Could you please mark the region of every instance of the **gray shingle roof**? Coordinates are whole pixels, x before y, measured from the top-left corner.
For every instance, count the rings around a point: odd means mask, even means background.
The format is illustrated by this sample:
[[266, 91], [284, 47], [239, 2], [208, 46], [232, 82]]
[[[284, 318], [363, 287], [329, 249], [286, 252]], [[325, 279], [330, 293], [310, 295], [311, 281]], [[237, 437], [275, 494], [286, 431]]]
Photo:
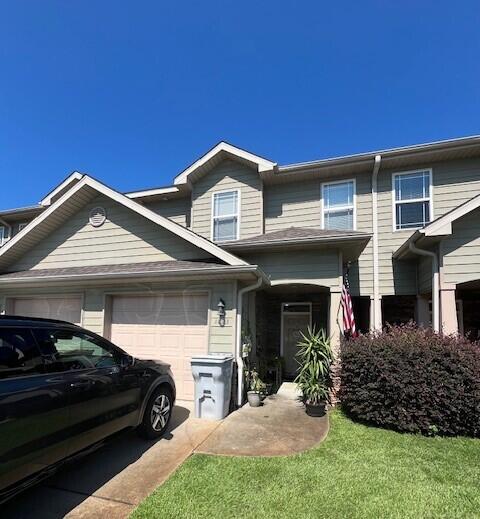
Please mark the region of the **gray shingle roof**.
[[113, 274], [133, 274], [166, 273], [176, 271], [208, 270], [209, 269], [213, 270], [219, 268], [228, 268], [228, 266], [223, 264], [209, 262], [191, 261], [179, 261], [174, 260], [170, 261], [151, 262], [110, 265], [93, 266], [60, 268], [50, 269], [41, 269], [22, 271], [0, 274], [0, 280], [15, 279], [44, 278], [52, 278], [72, 276], [77, 277], [92, 275]]
[[369, 239], [371, 235], [367, 233], [355, 231], [329, 230], [314, 228], [290, 227], [290, 228], [263, 234], [222, 245], [226, 248], [239, 248], [258, 245], [264, 246], [285, 243], [296, 243], [315, 242], [353, 239]]

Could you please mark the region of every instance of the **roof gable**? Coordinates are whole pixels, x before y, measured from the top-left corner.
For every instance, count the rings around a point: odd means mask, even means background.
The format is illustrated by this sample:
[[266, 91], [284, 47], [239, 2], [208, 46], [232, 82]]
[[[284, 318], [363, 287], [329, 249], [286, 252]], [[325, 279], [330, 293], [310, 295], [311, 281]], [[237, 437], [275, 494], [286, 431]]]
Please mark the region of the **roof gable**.
[[225, 142], [222, 141], [175, 177], [174, 182], [175, 185], [183, 185], [195, 180], [196, 177], [206, 173], [226, 157], [235, 159], [255, 167], [259, 173], [265, 171], [273, 169], [276, 163]]
[[76, 171], [71, 174], [55, 188], [46, 195], [40, 202], [40, 206], [49, 206], [57, 199], [63, 194], [71, 188], [74, 184], [78, 182], [82, 179], [84, 175]]
[[30, 249], [51, 233], [59, 224], [72, 216], [82, 207], [100, 194], [105, 196], [140, 215], [198, 248], [230, 265], [248, 265], [245, 261], [222, 249], [208, 240], [139, 204], [90, 177], [85, 175], [82, 179], [30, 223], [19, 233], [0, 249], [0, 269], [3, 269], [20, 258]]
[[452, 234], [452, 223], [462, 217], [480, 207], [480, 195], [477, 195], [464, 203], [428, 224], [424, 228], [419, 231], [426, 236], [439, 236]]

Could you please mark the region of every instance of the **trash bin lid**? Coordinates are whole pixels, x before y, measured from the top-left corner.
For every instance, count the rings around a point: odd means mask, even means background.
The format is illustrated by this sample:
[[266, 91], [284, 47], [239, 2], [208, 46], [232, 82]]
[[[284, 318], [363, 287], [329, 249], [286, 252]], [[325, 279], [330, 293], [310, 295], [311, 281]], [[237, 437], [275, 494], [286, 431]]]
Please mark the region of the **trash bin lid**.
[[233, 356], [230, 354], [208, 354], [210, 355], [199, 356], [195, 356], [191, 358], [191, 364], [221, 364], [233, 360]]

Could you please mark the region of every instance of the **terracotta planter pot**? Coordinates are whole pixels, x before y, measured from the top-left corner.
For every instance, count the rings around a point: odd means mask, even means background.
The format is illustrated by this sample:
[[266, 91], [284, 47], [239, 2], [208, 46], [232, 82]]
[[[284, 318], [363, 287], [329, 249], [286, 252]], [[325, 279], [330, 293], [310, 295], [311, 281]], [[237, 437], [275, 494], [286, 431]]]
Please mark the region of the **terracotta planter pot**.
[[311, 404], [307, 403], [305, 404], [306, 408], [306, 411], [307, 415], [314, 417], [321, 417], [325, 415], [326, 413], [326, 405], [324, 401], [323, 403], [317, 404]]
[[253, 391], [248, 391], [247, 394], [248, 401], [251, 407], [258, 407], [261, 405], [261, 401], [262, 401], [260, 393]]

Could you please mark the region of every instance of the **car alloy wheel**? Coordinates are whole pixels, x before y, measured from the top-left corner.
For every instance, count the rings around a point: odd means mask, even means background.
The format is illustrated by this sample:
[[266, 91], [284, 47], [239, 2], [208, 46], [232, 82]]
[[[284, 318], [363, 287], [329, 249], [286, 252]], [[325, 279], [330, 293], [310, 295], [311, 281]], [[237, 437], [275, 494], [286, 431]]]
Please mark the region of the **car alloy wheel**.
[[152, 407], [151, 414], [151, 425], [153, 430], [158, 432], [162, 430], [167, 424], [170, 416], [171, 410], [171, 404], [168, 395], [164, 394], [159, 394], [155, 399]]

